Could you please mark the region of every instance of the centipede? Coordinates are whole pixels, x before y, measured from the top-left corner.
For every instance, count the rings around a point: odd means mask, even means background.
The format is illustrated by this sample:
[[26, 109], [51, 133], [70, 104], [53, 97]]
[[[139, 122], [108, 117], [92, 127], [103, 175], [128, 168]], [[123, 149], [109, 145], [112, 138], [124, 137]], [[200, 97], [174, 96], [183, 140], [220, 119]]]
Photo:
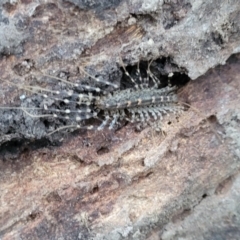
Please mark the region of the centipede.
[[[17, 106], [6, 106], [0, 107], [3, 115], [8, 110], [12, 110], [12, 121], [16, 121], [17, 115], [21, 112], [25, 120], [25, 124], [32, 119], [36, 119], [47, 128], [47, 135], [49, 136], [57, 132], [63, 131], [66, 132], [81, 129], [100, 131], [106, 129], [113, 130], [118, 128], [122, 122], [138, 123], [139, 124], [157, 121], [163, 119], [164, 115], [173, 114], [179, 115], [185, 108], [178, 102], [177, 91], [178, 87], [168, 84], [163, 86], [161, 79], [154, 75], [150, 69], [153, 60], [147, 62], [144, 70], [140, 69], [140, 64], [138, 63], [133, 75], [129, 73], [121, 59], [120, 64], [123, 74], [128, 82], [128, 87], [124, 88], [115, 83], [103, 79], [103, 78], [93, 76], [84, 69], [80, 68], [82, 73], [97, 84], [84, 84], [80, 81], [76, 82], [72, 82], [53, 75], [46, 75], [44, 76], [65, 86], [64, 89], [50, 89], [34, 85], [24, 85], [9, 83], [30, 93], [29, 97], [24, 94], [20, 96], [20, 104]], [[89, 123], [87, 122], [92, 119], [96, 120], [96, 124]], [[111, 89], [106, 91], [106, 86]]]

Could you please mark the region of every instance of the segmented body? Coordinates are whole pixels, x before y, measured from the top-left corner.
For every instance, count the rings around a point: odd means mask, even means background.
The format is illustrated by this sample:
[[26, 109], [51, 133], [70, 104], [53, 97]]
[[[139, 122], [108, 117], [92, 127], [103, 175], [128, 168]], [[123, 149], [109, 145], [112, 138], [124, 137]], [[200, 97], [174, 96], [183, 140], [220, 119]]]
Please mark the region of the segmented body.
[[102, 129], [110, 122], [109, 128], [112, 129], [120, 119], [121, 120], [125, 119], [131, 122], [140, 122], [149, 121], [152, 117], [155, 121], [158, 118], [162, 118], [162, 115], [167, 113], [173, 111], [177, 112], [177, 97], [175, 93], [175, 88], [166, 87], [166, 88], [159, 89], [151, 88], [127, 89], [120, 91], [113, 92], [112, 94], [105, 97], [101, 97], [96, 103], [96, 108], [104, 111], [105, 119], [102, 124], [98, 128], [99, 130]]
[[[32, 92], [38, 98], [40, 103], [37, 107], [24, 100], [22, 106], [17, 108], [23, 110], [26, 114], [36, 118], [62, 120], [64, 124], [59, 123], [59, 127], [50, 133], [62, 130], [71, 129], [82, 128], [102, 130], [106, 127], [113, 129], [118, 125], [120, 121], [125, 120], [132, 122], [145, 122], [147, 121], [161, 119], [163, 115], [172, 112], [177, 113], [182, 111], [182, 107], [177, 104], [176, 88], [167, 86], [163, 88], [159, 88], [161, 82], [152, 74], [148, 67], [146, 78], [142, 78], [139, 68], [137, 70], [137, 76], [134, 80], [129, 74], [124, 67], [125, 72], [133, 86], [132, 88], [122, 89], [120, 90], [118, 85], [92, 77], [95, 81], [104, 85], [108, 85], [115, 89], [110, 92], [105, 92], [102, 88], [75, 83], [71, 83], [65, 80], [58, 79], [68, 87], [62, 91], [49, 90], [36, 87], [25, 86], [24, 89]], [[85, 119], [96, 118], [101, 121], [100, 125], [96, 127], [85, 123]]]

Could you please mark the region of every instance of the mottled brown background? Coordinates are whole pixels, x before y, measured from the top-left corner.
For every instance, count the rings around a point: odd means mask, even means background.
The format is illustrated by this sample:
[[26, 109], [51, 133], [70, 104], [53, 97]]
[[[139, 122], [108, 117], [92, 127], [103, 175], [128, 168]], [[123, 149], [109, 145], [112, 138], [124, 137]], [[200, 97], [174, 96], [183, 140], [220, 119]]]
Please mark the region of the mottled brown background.
[[[164, 1], [160, 0], [98, 1], [65, 0], [59, 1], [11, 1], [5, 0], [0, 3], [0, 42], [1, 104], [6, 106], [16, 102], [21, 92], [5, 81], [30, 84], [33, 79], [37, 85], [44, 74], [70, 73], [73, 78], [80, 75], [78, 66], [89, 68], [91, 74], [97, 74], [108, 80], [113, 78], [113, 73], [119, 72], [119, 54], [127, 65], [134, 65], [140, 60], [146, 60], [164, 57], [171, 59], [172, 63], [192, 79], [179, 93], [180, 100], [193, 106], [178, 119], [172, 116], [163, 122], [164, 135], [148, 128], [139, 133], [129, 124], [115, 133], [105, 130], [101, 133], [89, 132], [79, 132], [67, 135], [63, 133], [61, 146], [45, 146], [34, 150], [30, 143], [16, 155], [5, 155], [0, 160], [0, 238], [4, 240], [11, 239], [177, 239], [240, 239], [240, 179], [239, 175], [240, 159], [240, 108], [239, 104], [240, 80], [240, 37], [240, 3], [236, 0], [223, 1], [181, 0]], [[15, 149], [10, 140], [20, 136], [11, 135], [8, 139], [3, 137], [2, 143], [9, 143], [8, 149]], [[116, 74], [115, 82], [120, 83], [121, 74]]]

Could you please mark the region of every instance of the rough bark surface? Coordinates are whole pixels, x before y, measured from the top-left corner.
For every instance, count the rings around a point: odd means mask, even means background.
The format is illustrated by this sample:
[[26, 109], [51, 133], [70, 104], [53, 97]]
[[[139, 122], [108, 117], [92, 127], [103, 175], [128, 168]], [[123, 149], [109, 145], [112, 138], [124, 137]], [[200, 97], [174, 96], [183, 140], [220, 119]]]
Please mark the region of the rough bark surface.
[[198, 0], [166, 1], [141, 0], [119, 1], [83, 1], [79, 0], [45, 1], [11, 1], [5, 0], [0, 3], [0, 42], [1, 104], [7, 106], [18, 103], [21, 91], [8, 83], [34, 84], [44, 86], [52, 84], [44, 81], [43, 74], [54, 74], [58, 76], [67, 76], [74, 81], [75, 77], [82, 77], [78, 67], [85, 67], [92, 76], [99, 76], [110, 81], [121, 82], [120, 55], [126, 65], [134, 65], [140, 60], [146, 60], [163, 58], [168, 60], [161, 71], [166, 75], [172, 72], [181, 79], [181, 75], [188, 75], [192, 80], [178, 92], [182, 102], [187, 102], [192, 106], [178, 119], [172, 116], [165, 119], [162, 123], [164, 134], [158, 133], [148, 127], [140, 133], [134, 132], [134, 126], [128, 124], [116, 132], [105, 130], [101, 133], [81, 131], [70, 134], [59, 133], [61, 146], [53, 146], [45, 137], [42, 124], [33, 119], [23, 120], [23, 116], [13, 115], [14, 111], [5, 111], [0, 117], [1, 136], [0, 163], [0, 239], [12, 239], [180, 239], [238, 239], [240, 234], [240, 179], [239, 175], [240, 161], [240, 108], [239, 104], [240, 78], [240, 22], [240, 1], [229, 0], [207, 1]]

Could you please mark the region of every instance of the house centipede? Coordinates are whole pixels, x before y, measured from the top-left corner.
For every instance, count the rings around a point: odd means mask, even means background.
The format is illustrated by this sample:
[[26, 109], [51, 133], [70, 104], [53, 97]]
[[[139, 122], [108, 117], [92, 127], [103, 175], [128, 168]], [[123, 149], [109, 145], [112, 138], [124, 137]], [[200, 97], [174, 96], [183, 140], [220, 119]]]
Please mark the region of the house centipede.
[[[152, 61], [147, 64], [147, 69], [142, 74], [138, 63], [135, 76], [131, 76], [122, 63], [123, 72], [128, 79], [131, 87], [121, 89], [117, 84], [92, 76], [82, 69], [80, 70], [97, 83], [112, 88], [108, 92], [102, 87], [95, 86], [79, 83], [73, 83], [67, 80], [53, 76], [45, 76], [56, 80], [65, 85], [65, 89], [61, 90], [48, 89], [35, 86], [22, 86], [14, 84], [17, 88], [21, 88], [31, 93], [31, 99], [22, 94], [21, 98], [21, 106], [11, 106], [1, 107], [2, 111], [12, 110], [16, 114], [20, 111], [25, 115], [26, 121], [30, 121], [28, 118], [37, 119], [49, 129], [47, 135], [51, 135], [56, 132], [63, 131], [71, 131], [77, 129], [97, 130], [99, 131], [107, 128], [111, 130], [117, 128], [120, 124], [120, 122], [125, 121], [133, 123], [143, 123], [152, 121], [161, 120], [163, 116], [169, 113], [180, 114], [183, 110], [183, 106], [179, 104], [176, 92], [177, 87], [173, 86], [162, 86], [161, 80], [154, 75], [150, 69]], [[95, 119], [101, 122], [98, 126], [86, 123], [90, 119]], [[53, 127], [50, 125], [53, 121], [58, 123]]]

